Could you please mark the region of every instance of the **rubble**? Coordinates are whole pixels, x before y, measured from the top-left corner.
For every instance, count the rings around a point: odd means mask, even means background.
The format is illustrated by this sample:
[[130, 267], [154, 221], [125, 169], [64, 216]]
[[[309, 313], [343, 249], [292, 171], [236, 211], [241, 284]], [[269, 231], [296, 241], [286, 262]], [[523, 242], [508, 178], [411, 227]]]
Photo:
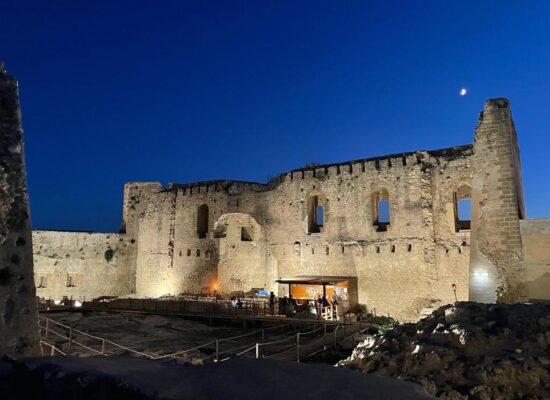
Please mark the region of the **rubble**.
[[550, 304], [484, 304], [469, 302], [460, 302], [441, 307], [417, 323], [409, 323], [398, 326], [384, 334], [360, 343], [349, 358], [340, 362], [339, 366], [357, 369], [365, 373], [377, 373], [419, 383], [432, 395], [445, 399], [545, 399], [550, 397]]

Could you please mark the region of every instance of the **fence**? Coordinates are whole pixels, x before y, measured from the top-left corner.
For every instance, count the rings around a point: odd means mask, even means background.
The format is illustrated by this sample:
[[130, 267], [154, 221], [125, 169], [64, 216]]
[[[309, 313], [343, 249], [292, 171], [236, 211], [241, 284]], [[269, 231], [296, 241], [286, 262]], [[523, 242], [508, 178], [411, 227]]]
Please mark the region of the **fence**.
[[[338, 340], [338, 332], [342, 331], [345, 338], [346, 325], [340, 325], [314, 324], [297, 330], [295, 325], [289, 324], [259, 329], [237, 336], [212, 340], [196, 347], [162, 355], [154, 355], [145, 353], [114, 342], [110, 340], [81, 331], [47, 318], [40, 316], [40, 327], [44, 334], [41, 339], [42, 355], [71, 355], [75, 347], [79, 347], [95, 355], [108, 356], [116, 354], [113, 349], [123, 350], [136, 356], [156, 360], [181, 357], [202, 349], [204, 353], [212, 353], [198, 359], [194, 359], [194, 362], [220, 362], [255, 351], [255, 358], [270, 358], [274, 357], [290, 359], [289, 351], [296, 348], [296, 361], [300, 363], [302, 348], [318, 350], [322, 341], [322, 349], [326, 349], [329, 342], [329, 335], [333, 333], [335, 346]], [[266, 332], [278, 329], [284, 330], [287, 325], [291, 325], [295, 330], [290, 336], [286, 333], [272, 337], [266, 342]], [[58, 337], [65, 341], [61, 347], [65, 345], [67, 349], [61, 349], [52, 344], [47, 342], [49, 334]], [[254, 342], [240, 343], [235, 346], [235, 341], [247, 337], [254, 337]], [[317, 341], [303, 342], [303, 337], [314, 337], [319, 336]], [[87, 343], [82, 339], [77, 336], [86, 337]], [[222, 348], [225, 344], [229, 345], [227, 349]], [[359, 332], [362, 328], [359, 323]], [[357, 329], [352, 329], [356, 334]], [[329, 328], [333, 328], [332, 333]]]
[[[154, 312], [175, 313], [202, 316], [232, 316], [236, 317], [243, 316], [258, 318], [292, 319], [296, 320], [339, 321], [341, 317], [337, 305], [322, 307], [301, 306], [294, 310], [291, 314], [278, 305], [270, 306], [266, 300], [260, 299], [242, 299], [241, 307], [237, 307], [228, 300], [216, 300], [210, 297], [208, 301], [185, 298], [183, 299], [118, 299], [102, 302], [84, 302], [81, 308], [91, 310], [119, 310]], [[351, 315], [348, 311], [348, 319], [351, 324]], [[341, 323], [346, 323], [345, 315]]]

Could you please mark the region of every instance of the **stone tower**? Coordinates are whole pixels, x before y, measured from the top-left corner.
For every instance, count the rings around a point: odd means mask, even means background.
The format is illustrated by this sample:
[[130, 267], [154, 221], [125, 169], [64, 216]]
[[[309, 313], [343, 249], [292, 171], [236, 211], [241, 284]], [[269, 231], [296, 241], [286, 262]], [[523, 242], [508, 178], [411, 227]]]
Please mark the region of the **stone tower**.
[[15, 357], [39, 355], [39, 338], [34, 277], [30, 222], [24, 158], [23, 136], [17, 82], [14, 78], [6, 74], [3, 63], [0, 61], [0, 354]]
[[524, 300], [524, 279], [521, 264], [523, 258], [519, 220], [524, 218], [524, 207], [518, 143], [508, 99], [499, 98], [486, 101], [484, 109], [480, 114], [478, 124], [475, 131], [474, 150], [472, 161], [472, 198], [471, 229], [470, 270], [470, 290], [469, 297], [471, 301], [486, 302], [516, 302]]

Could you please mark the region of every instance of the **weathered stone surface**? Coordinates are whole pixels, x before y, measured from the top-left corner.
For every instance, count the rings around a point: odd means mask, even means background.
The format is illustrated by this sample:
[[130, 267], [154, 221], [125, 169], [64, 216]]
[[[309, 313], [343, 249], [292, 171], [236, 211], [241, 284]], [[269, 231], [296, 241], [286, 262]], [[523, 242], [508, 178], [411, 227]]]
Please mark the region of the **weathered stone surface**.
[[550, 343], [550, 305], [536, 304], [530, 305], [486, 304], [466, 302], [460, 302], [453, 305], [448, 305], [440, 308], [418, 323], [399, 326], [374, 340], [365, 341], [356, 348], [350, 358], [341, 362], [341, 366], [358, 369], [366, 373], [380, 373], [421, 383], [431, 394], [446, 399], [515, 399], [520, 398], [541, 399], [550, 397], [550, 363], [549, 359]]
[[130, 278], [132, 274], [130, 261], [134, 253], [135, 241], [127, 235], [110, 233], [74, 232], [44, 231], [33, 231], [34, 267], [35, 283], [38, 295], [47, 299], [60, 299], [66, 296], [70, 299], [91, 299], [103, 296], [119, 296], [133, 293], [135, 287]]
[[479, 118], [475, 133], [474, 154], [472, 158], [472, 224], [470, 262], [470, 300], [486, 302], [502, 301], [507, 302], [525, 301], [528, 296], [525, 287], [525, 273], [522, 262], [523, 258], [520, 222], [525, 216], [518, 142], [508, 99], [499, 98], [488, 100]]
[[35, 289], [33, 274], [32, 244], [24, 158], [23, 138], [17, 81], [6, 73], [3, 63], [0, 61], [0, 354], [15, 357], [34, 355], [39, 353], [39, 341]]

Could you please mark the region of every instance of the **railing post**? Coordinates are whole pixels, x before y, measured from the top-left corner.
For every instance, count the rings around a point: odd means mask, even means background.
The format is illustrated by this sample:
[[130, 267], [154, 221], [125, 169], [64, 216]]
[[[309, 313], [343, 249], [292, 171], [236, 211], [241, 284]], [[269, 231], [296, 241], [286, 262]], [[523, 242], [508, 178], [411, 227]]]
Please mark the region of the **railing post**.
[[101, 352], [102, 355], [105, 355], [105, 339], [102, 339], [102, 343]]
[[259, 357], [260, 355], [260, 350], [259, 343], [256, 343], [256, 359], [261, 358]]
[[214, 362], [218, 362], [219, 360], [219, 340], [216, 340], [215, 345], [215, 357]]
[[300, 361], [300, 332], [298, 332], [297, 335], [297, 339], [296, 343], [297, 347], [297, 363], [301, 362]]
[[69, 339], [67, 355], [70, 355], [72, 348], [72, 328], [69, 328]]
[[50, 345], [51, 349], [51, 351], [50, 355], [53, 356], [55, 355], [55, 347], [52, 345]]
[[323, 341], [323, 350], [326, 350], [326, 336], [327, 332], [326, 329], [327, 327], [325, 322], [324, 326]]

